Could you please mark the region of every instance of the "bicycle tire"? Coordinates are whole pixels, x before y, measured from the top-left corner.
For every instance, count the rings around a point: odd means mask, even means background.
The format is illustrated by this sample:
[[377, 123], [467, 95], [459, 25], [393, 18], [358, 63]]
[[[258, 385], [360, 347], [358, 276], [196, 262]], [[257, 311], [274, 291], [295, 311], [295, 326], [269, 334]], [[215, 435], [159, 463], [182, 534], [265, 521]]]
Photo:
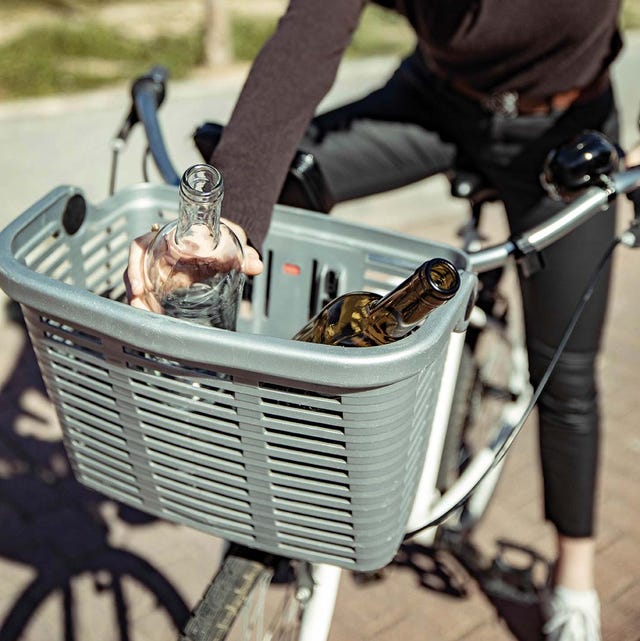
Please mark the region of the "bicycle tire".
[[462, 352], [447, 429], [444, 442], [436, 484], [437, 489], [441, 492], [446, 491], [456, 479], [460, 472], [464, 433], [469, 422], [472, 411], [470, 407], [478, 379], [478, 373], [470, 345], [464, 344]]
[[[282, 612], [276, 612], [266, 624], [264, 617], [266, 607], [265, 600], [267, 591], [273, 592], [272, 586], [278, 579], [278, 565], [284, 564], [289, 565], [287, 560], [243, 548], [227, 554], [179, 637], [179, 641], [223, 641], [243, 635], [243, 639], [269, 640], [297, 639], [301, 608], [291, 591], [284, 595], [280, 608], [284, 611], [286, 601], [292, 602], [296, 612], [291, 611], [285, 621], [279, 621]], [[247, 611], [253, 598], [257, 600], [255, 616]], [[239, 622], [245, 614], [249, 618], [239, 630]], [[271, 608], [268, 614], [274, 614]]]

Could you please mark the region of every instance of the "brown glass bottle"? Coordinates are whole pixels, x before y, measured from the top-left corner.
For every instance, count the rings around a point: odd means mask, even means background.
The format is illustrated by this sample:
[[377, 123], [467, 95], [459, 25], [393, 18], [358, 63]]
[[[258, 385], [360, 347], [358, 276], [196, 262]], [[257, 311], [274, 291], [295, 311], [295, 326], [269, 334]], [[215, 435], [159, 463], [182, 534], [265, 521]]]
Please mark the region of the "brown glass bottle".
[[424, 263], [408, 278], [385, 296], [369, 292], [352, 292], [339, 296], [328, 304], [301, 329], [293, 338], [300, 341], [354, 347], [374, 346], [393, 342], [404, 337], [421, 324], [432, 311], [453, 297], [459, 288], [460, 278], [456, 267], [446, 259], [436, 258]]

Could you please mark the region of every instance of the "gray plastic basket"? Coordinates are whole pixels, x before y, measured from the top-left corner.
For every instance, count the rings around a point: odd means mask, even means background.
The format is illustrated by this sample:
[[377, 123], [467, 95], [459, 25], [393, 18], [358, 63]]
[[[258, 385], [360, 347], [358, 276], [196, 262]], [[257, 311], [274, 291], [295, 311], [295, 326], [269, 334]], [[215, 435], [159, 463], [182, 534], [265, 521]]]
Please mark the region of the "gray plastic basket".
[[[155, 223], [176, 216], [177, 191], [167, 186], [138, 185], [123, 191], [98, 206], [90, 205], [76, 187], [59, 187], [37, 203], [0, 233], [0, 286], [21, 305], [47, 389], [62, 424], [66, 449], [77, 479], [105, 495], [155, 515], [252, 547], [292, 557], [364, 570], [382, 567], [393, 557], [401, 541], [418, 482], [434, 410], [448, 335], [462, 324], [476, 278], [465, 270], [465, 256], [453, 248], [293, 209], [277, 207], [264, 251], [266, 272], [254, 280], [251, 301], [241, 313], [238, 332], [210, 329], [123, 305], [123, 277], [130, 241]], [[417, 332], [393, 344], [363, 350], [297, 343], [287, 339], [337, 290], [385, 290], [433, 255], [446, 257], [460, 267], [463, 285], [453, 300], [435, 312]]]

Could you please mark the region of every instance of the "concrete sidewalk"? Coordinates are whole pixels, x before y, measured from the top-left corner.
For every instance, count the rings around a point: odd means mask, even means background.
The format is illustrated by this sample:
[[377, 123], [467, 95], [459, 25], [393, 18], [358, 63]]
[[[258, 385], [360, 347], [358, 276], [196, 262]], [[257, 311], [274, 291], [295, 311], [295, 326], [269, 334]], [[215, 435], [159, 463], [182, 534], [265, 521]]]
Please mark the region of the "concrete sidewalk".
[[[175, 638], [175, 624], [195, 603], [207, 583], [220, 551], [218, 539], [145, 516], [80, 487], [70, 475], [54, 413], [46, 397], [24, 329], [8, 307], [1, 317], [0, 402], [0, 641], [71, 639], [65, 635], [64, 612], [73, 613], [78, 641], [124, 639], [163, 641]], [[406, 548], [385, 572], [384, 580], [360, 586], [348, 573], [344, 574], [330, 641], [425, 641], [532, 641], [540, 638], [539, 605], [526, 594], [506, 591], [495, 575], [477, 574], [449, 554], [429, 549]], [[640, 253], [622, 249], [615, 256], [615, 285], [601, 370], [605, 430], [600, 491], [597, 572], [606, 641], [638, 641], [640, 637], [640, 520], [637, 495], [640, 482], [637, 377], [640, 356], [638, 278], [640, 271]], [[71, 99], [36, 101], [0, 106], [0, 171], [3, 176], [1, 226], [56, 184], [72, 182], [83, 186], [92, 200], [101, 200], [106, 194], [109, 160], [108, 142], [126, 108], [126, 87]], [[494, 557], [499, 539], [531, 549], [545, 557], [553, 555], [551, 529], [543, 523], [535, 425], [528, 425], [510, 452], [494, 503], [474, 538], [477, 548], [489, 558]], [[450, 241], [465, 209], [447, 199], [443, 182], [435, 181], [337, 209], [336, 216], [382, 224], [422, 237]], [[178, 165], [194, 158], [189, 134], [204, 119], [226, 119], [243, 75], [242, 70], [224, 80], [180, 83], [171, 89], [163, 113]], [[626, 87], [620, 91], [626, 140], [634, 140], [640, 89], [635, 84], [640, 50], [634, 38], [618, 68]], [[338, 101], [371, 85], [391, 61], [383, 60], [344, 67], [338, 85], [327, 100]], [[138, 179], [139, 136], [122, 166], [123, 184]], [[425, 217], [425, 202], [433, 213]], [[621, 220], [631, 215], [627, 206]], [[124, 627], [130, 636], [118, 636]]]

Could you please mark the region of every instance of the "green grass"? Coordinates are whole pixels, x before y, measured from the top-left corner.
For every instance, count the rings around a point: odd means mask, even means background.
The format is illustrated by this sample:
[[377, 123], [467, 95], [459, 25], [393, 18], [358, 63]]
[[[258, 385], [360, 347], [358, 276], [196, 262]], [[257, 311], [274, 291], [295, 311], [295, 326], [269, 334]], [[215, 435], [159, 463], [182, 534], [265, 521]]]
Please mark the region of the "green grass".
[[391, 11], [369, 5], [365, 11], [360, 24], [354, 35], [353, 40], [345, 55], [352, 57], [361, 57], [375, 55], [406, 55], [415, 47], [415, 37], [405, 18]]
[[162, 64], [168, 67], [173, 77], [178, 78], [183, 77], [202, 60], [202, 38], [184, 37], [160, 37], [148, 42], [135, 40], [126, 37], [114, 30], [99, 24], [87, 22], [80, 24], [69, 24], [61, 23], [29, 29], [16, 39], [0, 47], [0, 94], [6, 97], [39, 96], [61, 92], [68, 92], [94, 88], [129, 78], [147, 69], [154, 64]]
[[[13, 98], [27, 96], [38, 96], [91, 89], [131, 78], [154, 64], [166, 65], [173, 78], [181, 78], [203, 61], [203, 33], [180, 37], [159, 37], [151, 41], [137, 40], [106, 26], [86, 20], [60, 21], [48, 25], [31, 28], [14, 40], [0, 47], [0, 98]], [[366, 11], [361, 25], [348, 52], [350, 56], [399, 53], [409, 50], [413, 41], [403, 19], [373, 7]], [[234, 56], [237, 61], [251, 61], [276, 27], [277, 17], [251, 17], [236, 15], [232, 20]], [[68, 0], [50, 0], [49, 4], [68, 4]], [[85, 4], [98, 0], [81, 0]]]
[[[403, 17], [375, 6], [368, 6], [364, 13], [360, 24], [346, 53], [350, 57], [361, 57], [373, 55], [389, 55], [407, 53], [414, 47], [415, 39], [411, 30]], [[234, 49], [234, 55], [237, 60], [250, 61], [255, 57], [262, 45], [273, 32], [277, 24], [277, 17], [265, 17], [255, 18], [243, 15], [234, 17], [232, 22]]]
[[253, 60], [263, 44], [274, 31], [277, 24], [277, 17], [268, 17], [262, 16], [254, 18], [242, 15], [232, 17], [232, 31], [233, 55], [236, 60], [243, 61], [249, 61]]
[[621, 17], [621, 25], [623, 29], [636, 29], [640, 28], [640, 0], [626, 0], [623, 4], [623, 9]]
[[[43, 95], [89, 89], [129, 79], [154, 64], [162, 64], [168, 67], [173, 78], [182, 78], [203, 61], [203, 33], [177, 37], [162, 36], [150, 41], [138, 40], [91, 20], [91, 7], [99, 4], [115, 4], [126, 0], [0, 0], [2, 9], [33, 7], [60, 8], [61, 19], [27, 31], [12, 41], [0, 46], [0, 99]], [[402, 17], [375, 6], [368, 6], [346, 55], [352, 57], [389, 54], [402, 55], [413, 49], [416, 38]], [[248, 61], [253, 59], [266, 39], [274, 32], [278, 17], [237, 15], [231, 16], [235, 60]], [[640, 28], [640, 0], [624, 0], [622, 22], [624, 28]], [[73, 21], [64, 19], [65, 10], [88, 9], [79, 13], [75, 12]]]

